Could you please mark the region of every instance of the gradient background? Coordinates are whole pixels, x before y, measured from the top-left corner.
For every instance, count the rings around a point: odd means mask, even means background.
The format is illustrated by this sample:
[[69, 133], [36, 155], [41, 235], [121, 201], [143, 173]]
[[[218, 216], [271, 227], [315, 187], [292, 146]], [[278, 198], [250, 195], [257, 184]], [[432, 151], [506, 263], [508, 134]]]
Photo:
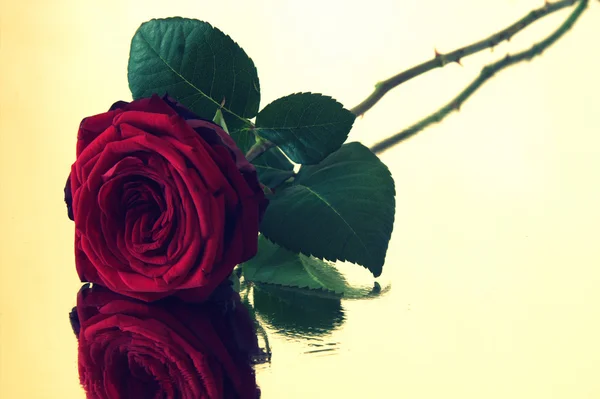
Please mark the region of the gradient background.
[[[450, 118], [382, 155], [397, 184], [397, 217], [382, 280], [394, 283], [391, 293], [375, 301], [345, 302], [346, 324], [323, 340], [336, 344], [330, 355], [306, 354], [310, 341], [271, 334], [274, 354], [272, 365], [260, 367], [257, 377], [266, 398], [569, 398], [600, 398], [600, 207], [600, 122], [599, 77], [600, 4], [594, 1], [573, 30], [541, 57], [500, 73]], [[74, 159], [77, 128], [82, 117], [103, 112], [115, 101], [131, 99], [125, 74], [130, 40], [140, 23], [151, 18], [178, 15], [205, 20], [232, 36], [252, 57], [259, 71], [263, 106], [281, 96], [300, 91], [325, 92], [351, 108], [368, 95], [376, 82], [431, 57], [434, 46], [445, 52], [491, 34], [544, 3], [537, 0], [448, 0], [341, 2], [318, 0], [288, 1], [161, 1], [2, 0], [1, 17], [0, 254], [0, 398], [83, 398], [76, 369], [76, 342], [67, 319], [79, 286], [73, 259], [73, 223], [67, 219], [63, 198], [64, 182]], [[464, 68], [454, 64], [410, 81], [389, 94], [356, 124], [350, 138], [369, 145], [412, 123], [444, 104], [488, 63], [511, 51], [518, 51], [549, 32], [567, 16], [564, 10], [497, 48], [463, 60]], [[359, 267], [342, 265], [368, 282], [370, 277]]]

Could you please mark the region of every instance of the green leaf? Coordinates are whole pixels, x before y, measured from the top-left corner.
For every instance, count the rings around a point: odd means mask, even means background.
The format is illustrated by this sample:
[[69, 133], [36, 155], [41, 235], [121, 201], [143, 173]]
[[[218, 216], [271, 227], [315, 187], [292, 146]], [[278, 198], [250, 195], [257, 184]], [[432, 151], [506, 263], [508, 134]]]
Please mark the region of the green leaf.
[[[259, 157], [255, 159], [252, 163], [256, 168], [259, 179], [263, 184], [271, 188], [275, 188], [294, 175], [293, 165], [278, 148], [271, 148]], [[255, 134], [250, 130], [244, 129], [232, 132], [231, 135], [244, 154], [256, 141]]]
[[225, 120], [222, 112], [221, 109], [217, 109], [217, 110], [214, 117], [213, 118], [213, 122], [220, 126], [225, 132], [229, 133], [229, 130]]
[[345, 260], [365, 266], [376, 277], [381, 274], [393, 226], [395, 210], [395, 191], [394, 182], [387, 167], [367, 148], [359, 143], [350, 143], [343, 146], [318, 165], [302, 167], [293, 182], [270, 197], [270, 202], [261, 225], [261, 231], [267, 238], [289, 250], [330, 260]]
[[258, 241], [258, 251], [255, 257], [242, 264], [244, 278], [253, 282], [274, 284], [283, 286], [303, 288], [322, 291], [322, 293], [330, 296], [341, 297], [347, 289], [351, 289], [344, 278], [334, 267], [319, 259], [291, 252], [269, 241], [261, 235]]
[[383, 290], [376, 281], [373, 288], [357, 288], [349, 286], [344, 277], [331, 265], [318, 259], [290, 252], [267, 240], [263, 236], [259, 236], [258, 253], [253, 259], [241, 264], [245, 283], [251, 282], [253, 297], [253, 306], [249, 304], [248, 295], [241, 295], [251, 310], [253, 317], [260, 316], [263, 321], [286, 335], [311, 336], [325, 335], [344, 323], [344, 314], [340, 300], [344, 298], [359, 299], [376, 297], [389, 290], [389, 286]]
[[144, 23], [137, 30], [131, 43], [128, 71], [129, 86], [134, 99], [148, 97], [155, 93], [161, 95], [167, 92], [202, 118], [211, 120], [224, 99], [223, 113], [230, 129], [246, 124], [246, 118], [253, 118], [258, 111], [260, 98], [259, 82], [256, 69], [253, 62], [239, 46], [227, 35], [203, 21], [176, 17], [163, 19], [154, 19]]
[[248, 129], [239, 129], [230, 132], [230, 135], [233, 139], [238, 147], [245, 155], [248, 151], [256, 141], [254, 133]]
[[241, 285], [240, 280], [238, 275], [235, 271], [230, 274], [229, 279], [232, 283], [233, 289], [237, 292], [239, 293], [241, 289]]
[[266, 284], [256, 284], [253, 290], [253, 300], [254, 310], [261, 319], [279, 332], [287, 335], [298, 336], [304, 338], [308, 336], [322, 336], [331, 332], [343, 324], [345, 320], [343, 308], [339, 299], [327, 298], [311, 295], [304, 295], [303, 292], [308, 290], [297, 290]]
[[294, 171], [281, 169], [277, 166], [281, 161], [278, 157], [278, 153], [272, 154], [265, 153], [261, 156], [262, 160], [258, 160], [254, 165], [257, 171], [259, 179], [263, 184], [272, 189], [276, 188], [285, 181], [294, 175]]
[[[341, 298], [356, 299], [374, 296], [378, 295], [374, 288], [356, 287], [349, 285], [344, 277], [333, 265], [316, 258], [291, 252], [273, 243], [260, 234], [258, 241], [258, 247], [257, 256], [242, 264], [242, 270], [245, 280], [255, 283], [274, 285], [298, 290], [301, 294], [332, 298]], [[380, 287], [376, 282], [375, 287]]]
[[345, 142], [356, 117], [335, 100], [330, 97], [312, 93], [297, 93], [276, 100], [268, 105], [257, 115], [255, 132], [260, 136], [274, 143], [294, 162], [301, 164], [316, 164], [335, 151]]

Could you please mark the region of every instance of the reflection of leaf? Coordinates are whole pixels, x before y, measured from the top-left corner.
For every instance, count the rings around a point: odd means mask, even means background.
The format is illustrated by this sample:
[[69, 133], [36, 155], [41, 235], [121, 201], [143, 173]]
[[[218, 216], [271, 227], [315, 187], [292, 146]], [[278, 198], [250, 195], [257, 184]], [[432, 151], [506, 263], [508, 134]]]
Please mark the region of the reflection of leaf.
[[256, 364], [266, 363], [271, 361], [271, 357], [272, 353], [269, 343], [267, 332], [266, 332], [258, 319], [253, 305], [250, 303], [248, 295], [248, 290], [245, 290], [241, 295], [241, 300], [243, 304], [246, 308], [251, 318], [254, 322], [254, 325], [257, 332], [258, 337], [262, 338], [263, 342], [263, 345], [260, 345], [261, 353], [251, 360]]
[[344, 313], [339, 299], [328, 298], [305, 294], [306, 290], [262, 284], [256, 284], [253, 291], [254, 303], [254, 310], [267, 324], [285, 334], [303, 336], [321, 336], [329, 333], [343, 324], [344, 320]]
[[[255, 257], [240, 266], [243, 274], [242, 297], [259, 326], [257, 316], [266, 323], [283, 334], [302, 336], [310, 335], [315, 336], [325, 335], [340, 326], [345, 321], [340, 299], [358, 299], [378, 297], [389, 290], [390, 285], [382, 289], [376, 281], [372, 288], [350, 286], [334, 266], [318, 259], [291, 252], [280, 247], [259, 235], [258, 252]], [[250, 286], [253, 294], [253, 304], [250, 306]]]

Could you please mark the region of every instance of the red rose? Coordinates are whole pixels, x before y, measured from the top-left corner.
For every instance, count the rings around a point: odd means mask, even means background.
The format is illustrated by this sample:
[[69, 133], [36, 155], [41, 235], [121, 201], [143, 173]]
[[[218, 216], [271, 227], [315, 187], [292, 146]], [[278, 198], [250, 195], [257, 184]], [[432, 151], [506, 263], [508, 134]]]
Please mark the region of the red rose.
[[203, 301], [228, 276], [236, 265], [256, 255], [259, 223], [267, 203], [253, 167], [245, 158], [229, 135], [216, 124], [200, 119], [168, 97], [154, 96], [135, 101], [115, 103], [108, 112], [83, 119], [79, 130], [76, 157], [65, 190], [65, 199], [75, 222], [75, 246], [77, 270], [81, 281], [97, 283], [119, 293], [148, 301], [153, 301], [174, 294], [191, 301]]
[[196, 304], [187, 303], [178, 298], [170, 297], [153, 303], [149, 303], [119, 295], [97, 285], [92, 288], [84, 286], [78, 295], [77, 306], [70, 316], [78, 341], [78, 364], [80, 381], [90, 399], [138, 398], [143, 399], [177, 398], [182, 399], [256, 399], [260, 396], [250, 358], [259, 351], [257, 341], [252, 322], [237, 293], [230, 290], [229, 306], [211, 302]]

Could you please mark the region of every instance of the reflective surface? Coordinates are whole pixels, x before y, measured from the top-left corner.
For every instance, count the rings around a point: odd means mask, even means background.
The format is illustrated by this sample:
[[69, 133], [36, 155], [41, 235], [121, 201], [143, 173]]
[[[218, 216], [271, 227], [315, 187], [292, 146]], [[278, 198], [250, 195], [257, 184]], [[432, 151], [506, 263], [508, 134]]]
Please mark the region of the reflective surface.
[[259, 348], [252, 320], [237, 294], [229, 284], [220, 286], [211, 299], [200, 304], [191, 304], [173, 296], [149, 303], [113, 292], [106, 288], [95, 284], [85, 284], [77, 294], [77, 304], [69, 315], [73, 330], [78, 340], [78, 365], [80, 381], [89, 398], [210, 398], [255, 399], [260, 397], [252, 365], [253, 359], [264, 356]]
[[[398, 192], [396, 222], [380, 286], [392, 282], [392, 291], [371, 300], [345, 301], [338, 305], [287, 311], [285, 305], [269, 306], [269, 293], [252, 293], [255, 301], [265, 304], [261, 315], [273, 354], [271, 363], [257, 366], [257, 378], [264, 398], [344, 397], [475, 398], [600, 398], [600, 323], [597, 316], [600, 303], [599, 190], [600, 154], [599, 80], [600, 60], [596, 49], [600, 23], [600, 7], [593, 1], [580, 23], [541, 57], [498, 74], [453, 116], [381, 156], [393, 172]], [[325, 92], [350, 107], [361, 101], [378, 81], [433, 56], [433, 47], [445, 52], [481, 38], [513, 22], [542, 2], [505, 0], [491, 3], [472, 0], [405, 2], [375, 0], [367, 3], [307, 1], [295, 2], [113, 1], [98, 2], [46, 1], [1, 2], [1, 153], [0, 398], [84, 398], [77, 376], [77, 346], [67, 318], [80, 285], [73, 264], [73, 224], [66, 216], [61, 190], [74, 157], [77, 126], [84, 116], [103, 112], [118, 99], [129, 100], [126, 71], [129, 42], [138, 25], [149, 18], [177, 15], [206, 20], [233, 37], [253, 59], [261, 78], [262, 106], [281, 96], [300, 91]], [[356, 123], [350, 138], [369, 144], [397, 131], [435, 110], [473, 79], [483, 65], [527, 46], [560, 24], [566, 13], [548, 18], [494, 50], [463, 59], [463, 69], [455, 64], [410, 81], [391, 93]], [[339, 266], [355, 282], [368, 286], [373, 282], [364, 268], [345, 264]]]

